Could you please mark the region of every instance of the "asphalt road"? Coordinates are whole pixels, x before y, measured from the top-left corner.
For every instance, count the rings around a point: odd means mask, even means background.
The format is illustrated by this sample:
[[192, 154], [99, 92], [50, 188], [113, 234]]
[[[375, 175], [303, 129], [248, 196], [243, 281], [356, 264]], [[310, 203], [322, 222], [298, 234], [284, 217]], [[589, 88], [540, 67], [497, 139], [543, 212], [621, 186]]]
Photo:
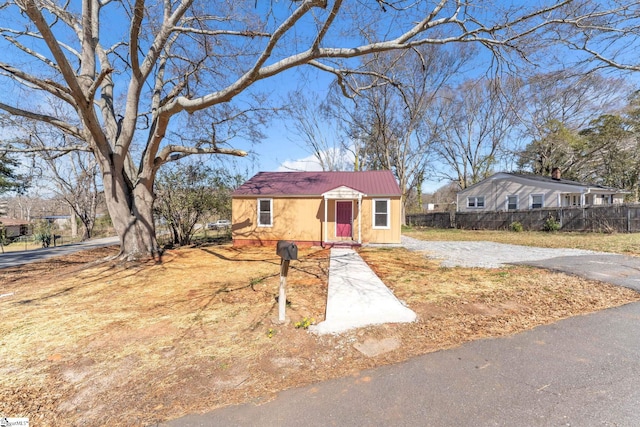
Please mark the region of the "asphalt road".
[[99, 247], [110, 246], [119, 244], [119, 237], [107, 237], [109, 238], [95, 239], [74, 244], [69, 244], [60, 246], [24, 251], [7, 252], [0, 255], [0, 269], [10, 267], [26, 264], [32, 262], [43, 260], [55, 256], [61, 256], [80, 251]]
[[640, 302], [621, 307], [570, 319], [505, 338], [474, 341], [452, 350], [438, 352], [414, 358], [405, 363], [364, 371], [357, 375], [281, 392], [274, 401], [259, 405], [252, 403], [224, 408], [207, 414], [187, 416], [161, 425], [176, 427], [213, 426], [251, 426], [272, 427], [301, 426], [610, 426], [640, 426]]
[[562, 272], [579, 276], [594, 280], [606, 282], [640, 291], [640, 258], [614, 254], [605, 254], [600, 253], [591, 255], [558, 257], [532, 261], [520, 262], [516, 264], [524, 264]]

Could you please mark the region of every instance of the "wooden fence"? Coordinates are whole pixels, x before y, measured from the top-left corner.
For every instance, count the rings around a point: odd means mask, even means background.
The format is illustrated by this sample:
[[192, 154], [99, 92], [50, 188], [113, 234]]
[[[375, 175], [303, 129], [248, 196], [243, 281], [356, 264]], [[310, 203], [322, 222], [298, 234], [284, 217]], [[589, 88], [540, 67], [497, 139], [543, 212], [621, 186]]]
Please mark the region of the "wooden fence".
[[413, 226], [421, 226], [437, 228], [480, 229], [491, 230], [510, 230], [513, 223], [520, 223], [524, 230], [530, 230], [537, 231], [542, 230], [547, 220], [551, 217], [559, 224], [561, 231], [619, 232], [640, 232], [640, 204], [627, 204], [625, 205], [591, 206], [580, 208], [550, 208], [521, 211], [493, 211], [459, 212], [455, 213], [443, 212], [407, 215], [407, 224]]

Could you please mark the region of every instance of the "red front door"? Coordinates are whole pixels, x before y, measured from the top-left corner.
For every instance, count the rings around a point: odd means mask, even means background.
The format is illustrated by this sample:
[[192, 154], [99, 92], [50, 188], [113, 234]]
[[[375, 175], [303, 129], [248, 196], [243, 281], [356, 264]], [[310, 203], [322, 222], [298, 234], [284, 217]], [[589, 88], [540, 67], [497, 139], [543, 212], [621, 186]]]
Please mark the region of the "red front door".
[[336, 237], [352, 237], [352, 201], [336, 201]]

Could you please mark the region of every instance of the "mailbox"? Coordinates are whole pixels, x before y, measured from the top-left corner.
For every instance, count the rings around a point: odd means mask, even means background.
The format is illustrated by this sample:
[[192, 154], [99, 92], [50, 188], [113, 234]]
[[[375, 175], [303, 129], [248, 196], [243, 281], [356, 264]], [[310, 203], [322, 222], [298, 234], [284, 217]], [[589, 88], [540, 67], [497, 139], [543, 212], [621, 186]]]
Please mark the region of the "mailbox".
[[281, 240], [277, 242], [277, 248], [276, 253], [284, 260], [297, 260], [298, 249], [295, 243]]

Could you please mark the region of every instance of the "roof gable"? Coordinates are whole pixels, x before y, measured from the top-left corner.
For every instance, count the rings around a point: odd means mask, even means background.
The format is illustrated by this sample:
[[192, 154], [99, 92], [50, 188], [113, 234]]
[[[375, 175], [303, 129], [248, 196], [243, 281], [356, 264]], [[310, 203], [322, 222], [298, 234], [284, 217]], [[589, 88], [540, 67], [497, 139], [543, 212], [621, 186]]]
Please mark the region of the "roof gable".
[[233, 196], [318, 196], [341, 187], [346, 187], [369, 196], [401, 196], [401, 191], [391, 171], [373, 171], [351, 172], [332, 171], [330, 172], [260, 172], [246, 182], [233, 192]]
[[343, 185], [335, 188], [321, 194], [326, 198], [339, 199], [339, 198], [348, 199], [352, 199], [364, 196], [366, 195], [352, 188]]

